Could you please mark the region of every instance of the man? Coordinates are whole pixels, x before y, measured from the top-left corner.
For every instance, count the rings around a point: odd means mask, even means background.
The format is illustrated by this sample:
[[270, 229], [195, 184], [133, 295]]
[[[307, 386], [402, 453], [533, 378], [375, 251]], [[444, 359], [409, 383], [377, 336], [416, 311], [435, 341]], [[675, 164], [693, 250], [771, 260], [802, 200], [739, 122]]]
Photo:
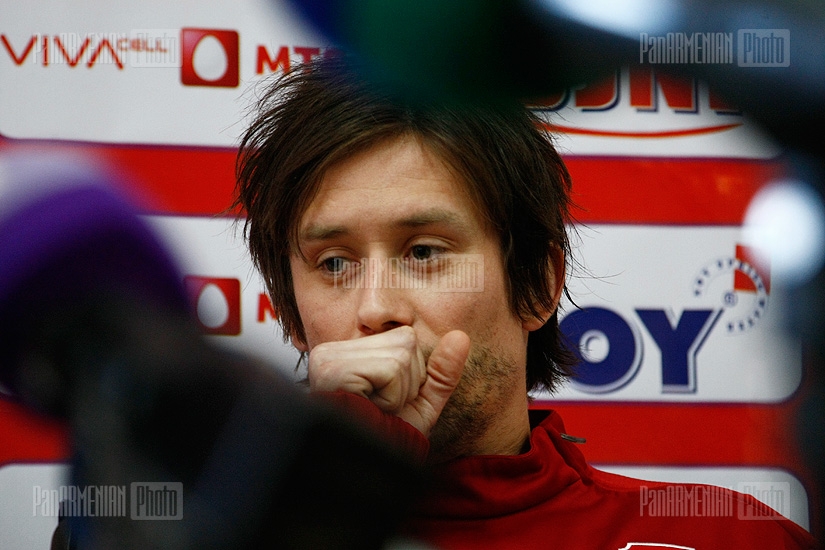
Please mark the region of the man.
[[[253, 260], [263, 275], [284, 331], [298, 350], [308, 354], [309, 389], [322, 394], [381, 429], [391, 439], [432, 466], [435, 481], [409, 521], [407, 533], [439, 548], [630, 548], [630, 543], [669, 544], [676, 548], [798, 548], [812, 545], [809, 535], [787, 520], [738, 522], [735, 511], [699, 519], [649, 517], [641, 512], [641, 482], [597, 472], [587, 464], [555, 412], [531, 424], [528, 391], [541, 388], [552, 390], [570, 373], [573, 360], [562, 341], [557, 320], [559, 299], [565, 287], [570, 178], [552, 143], [526, 108], [509, 105], [463, 106], [401, 103], [361, 82], [343, 59], [327, 59], [286, 75], [260, 100], [258, 115], [242, 141], [238, 165], [238, 203], [247, 211], [246, 232]], [[728, 504], [769, 513], [753, 500], [724, 491]]]

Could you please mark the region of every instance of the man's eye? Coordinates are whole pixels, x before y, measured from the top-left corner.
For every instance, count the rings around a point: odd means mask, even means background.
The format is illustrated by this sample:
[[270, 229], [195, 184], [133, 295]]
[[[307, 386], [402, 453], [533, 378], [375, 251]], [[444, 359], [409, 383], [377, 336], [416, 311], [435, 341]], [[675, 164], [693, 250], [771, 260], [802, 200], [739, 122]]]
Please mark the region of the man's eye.
[[420, 261], [425, 261], [431, 259], [436, 252], [434, 247], [426, 245], [415, 245], [410, 250], [410, 256], [414, 259]]
[[333, 257], [327, 259], [323, 261], [321, 265], [327, 272], [334, 273], [339, 273], [346, 269], [346, 259], [339, 257]]

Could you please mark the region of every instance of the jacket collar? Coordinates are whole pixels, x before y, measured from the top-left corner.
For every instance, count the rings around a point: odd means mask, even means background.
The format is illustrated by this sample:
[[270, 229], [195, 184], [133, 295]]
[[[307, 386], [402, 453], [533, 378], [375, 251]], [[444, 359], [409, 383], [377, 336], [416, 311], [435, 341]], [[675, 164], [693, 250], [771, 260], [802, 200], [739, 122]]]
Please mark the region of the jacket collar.
[[589, 479], [589, 468], [576, 443], [563, 439], [564, 427], [561, 417], [554, 411], [535, 411], [540, 416], [545, 413], [538, 424], [531, 431], [529, 451], [518, 455], [489, 455], [462, 457], [434, 467], [432, 481], [415, 515], [420, 517], [477, 519], [507, 515], [535, 506], [564, 491], [572, 485]]

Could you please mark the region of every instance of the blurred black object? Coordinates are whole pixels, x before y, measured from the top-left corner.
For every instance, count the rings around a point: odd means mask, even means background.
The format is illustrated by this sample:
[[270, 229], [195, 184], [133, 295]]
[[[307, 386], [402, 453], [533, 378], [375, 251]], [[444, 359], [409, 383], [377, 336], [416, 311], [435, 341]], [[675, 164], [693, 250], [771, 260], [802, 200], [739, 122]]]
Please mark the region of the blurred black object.
[[362, 58], [366, 76], [394, 85], [398, 93], [439, 100], [482, 101], [503, 98], [533, 99], [593, 81], [621, 67], [640, 63], [640, 34], [663, 35], [669, 32], [732, 33], [735, 38], [739, 29], [785, 29], [790, 31], [789, 67], [748, 67], [733, 63], [658, 64], [655, 69], [697, 76], [711, 83], [730, 103], [745, 110], [788, 147], [821, 157], [825, 141], [817, 138], [825, 121], [825, 2], [801, 0], [774, 1], [768, 0], [626, 0], [579, 2], [575, 0], [457, 0], [449, 3], [435, 0], [291, 0], [299, 12], [338, 47]]
[[103, 517], [80, 514], [60, 522], [54, 542], [69, 542], [82, 550], [104, 548], [222, 549], [227, 548], [381, 548], [393, 533], [422, 478], [406, 460], [362, 428], [341, 420], [336, 412], [308, 400], [270, 368], [207, 345], [191, 318], [180, 275], [151, 231], [97, 170], [64, 159], [0, 158], [0, 258], [0, 378], [27, 405], [68, 421], [73, 449], [72, 480], [73, 486], [123, 486], [133, 500], [131, 483], [181, 483], [181, 520], [133, 520], [134, 502], [127, 503], [125, 516]]
[[58, 518], [58, 524], [51, 539], [50, 550], [78, 550], [77, 545], [77, 539], [73, 535], [71, 527], [69, 524], [69, 518], [65, 512], [67, 501], [60, 501], [60, 512]]
[[[338, 47], [361, 59], [365, 76], [390, 87], [407, 98], [443, 101], [493, 101], [514, 97], [538, 97], [598, 78], [622, 62], [637, 45], [617, 41], [611, 34], [570, 22], [559, 24], [544, 13], [539, 2], [520, 0], [458, 0], [447, 2], [435, 0], [291, 0], [299, 12]], [[576, 62], [571, 64], [571, 52], [575, 52]]]

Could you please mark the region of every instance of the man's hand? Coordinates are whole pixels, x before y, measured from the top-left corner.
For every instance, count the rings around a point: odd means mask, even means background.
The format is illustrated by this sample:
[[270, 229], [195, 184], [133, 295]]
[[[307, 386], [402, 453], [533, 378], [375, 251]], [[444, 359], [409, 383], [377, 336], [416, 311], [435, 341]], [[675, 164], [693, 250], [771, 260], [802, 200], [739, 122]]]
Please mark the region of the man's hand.
[[311, 391], [342, 391], [366, 397], [384, 411], [400, 417], [428, 436], [460, 378], [469, 352], [470, 338], [462, 331], [452, 331], [442, 337], [426, 362], [413, 329], [407, 325], [389, 331], [357, 339], [320, 344], [310, 351], [308, 373]]

